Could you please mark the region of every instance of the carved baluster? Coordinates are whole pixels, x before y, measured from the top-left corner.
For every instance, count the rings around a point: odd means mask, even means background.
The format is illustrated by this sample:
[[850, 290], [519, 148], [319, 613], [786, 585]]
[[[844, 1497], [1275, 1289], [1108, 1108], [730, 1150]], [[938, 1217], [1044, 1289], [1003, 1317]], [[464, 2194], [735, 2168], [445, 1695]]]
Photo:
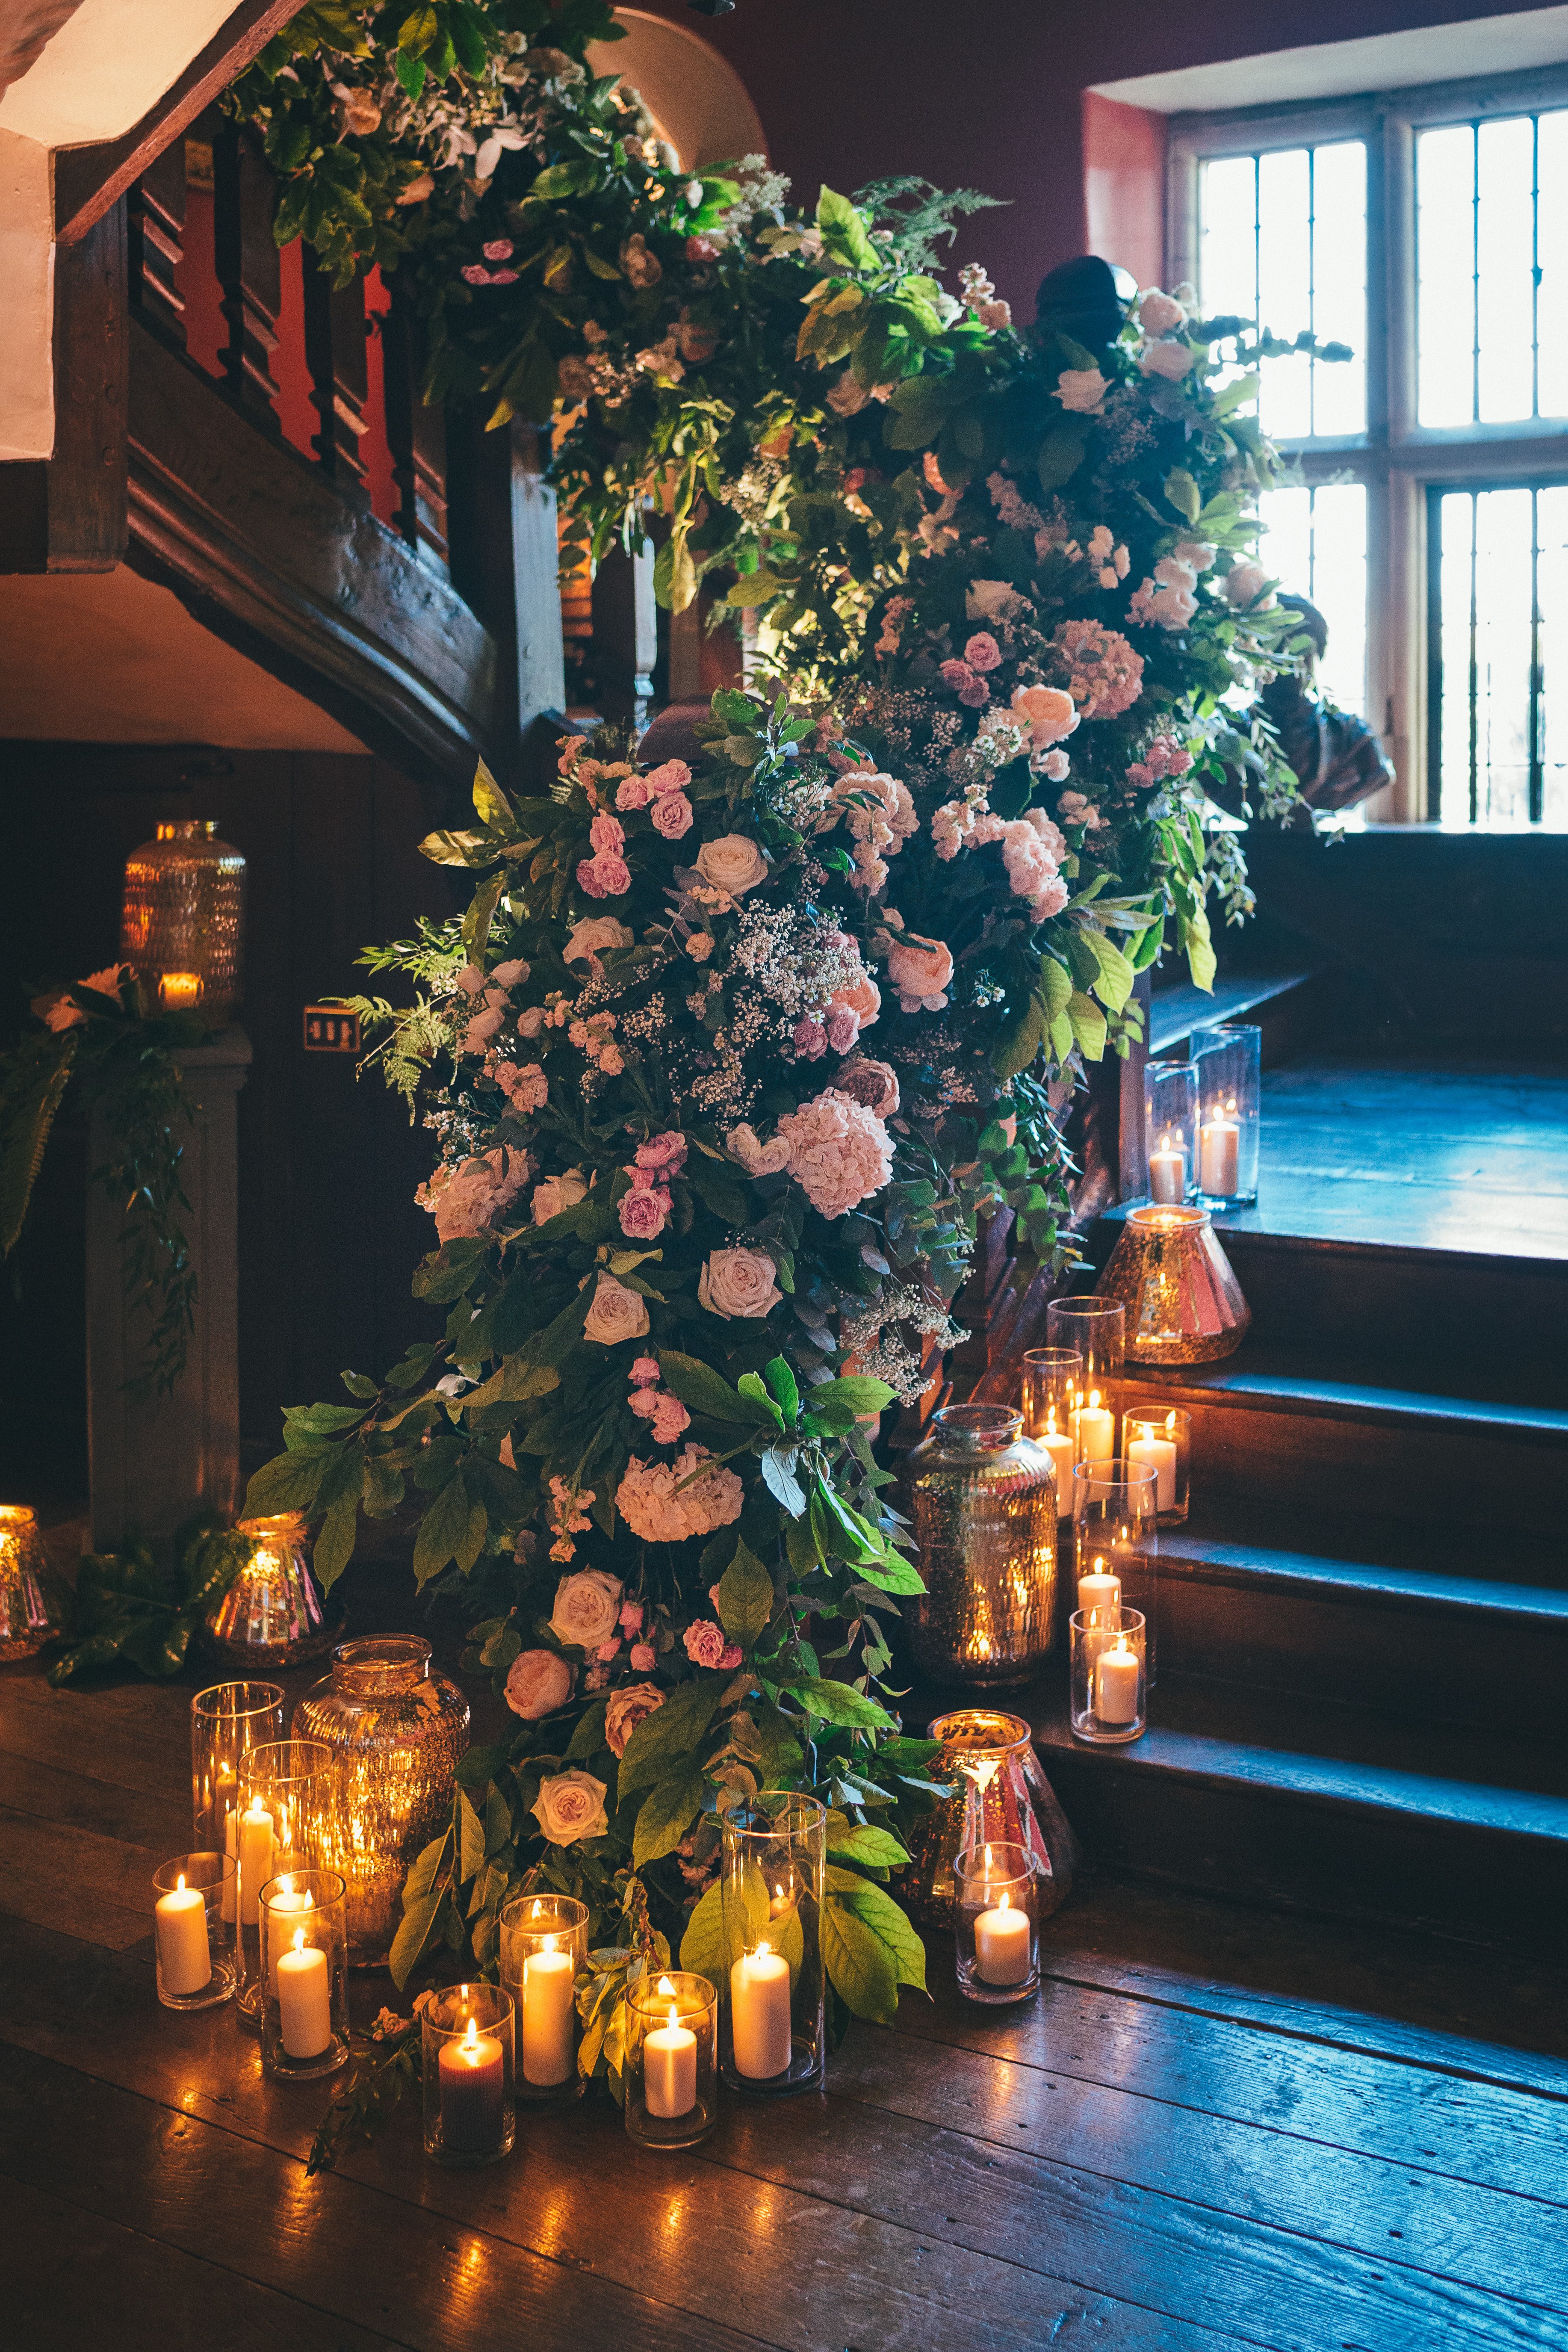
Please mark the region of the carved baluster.
[[380, 331], [383, 357], [384, 404], [394, 483], [396, 490], [395, 527], [408, 546], [418, 547], [413, 411], [418, 397], [410, 315], [394, 288], [389, 307], [382, 312]]
[[635, 557], [617, 548], [606, 555], [599, 565], [593, 585], [594, 650], [598, 686], [598, 708], [603, 717], [639, 731], [646, 725], [653, 695], [653, 670], [658, 653], [657, 611], [653, 591], [654, 550], [649, 545]]
[[279, 259], [272, 230], [277, 189], [269, 168], [251, 141], [232, 126], [223, 126], [214, 138], [214, 251], [228, 340], [220, 355], [227, 388], [259, 425], [275, 433], [279, 429], [273, 404], [279, 393], [271, 364], [279, 341], [278, 321], [281, 302]]
[[176, 280], [184, 252], [186, 178], [184, 140], [175, 140], [128, 192], [129, 289], [132, 308], [180, 349], [184, 346], [184, 300]]
[[312, 383], [311, 399], [321, 423], [312, 443], [322, 467], [346, 489], [363, 481], [364, 468], [359, 443], [367, 429], [364, 410], [367, 388], [366, 329], [363, 279], [355, 278], [345, 289], [336, 289], [307, 248], [303, 262], [306, 359]]
[[419, 398], [416, 383], [412, 410], [416, 544], [422, 558], [445, 575], [450, 570], [447, 427], [444, 407], [427, 405]]

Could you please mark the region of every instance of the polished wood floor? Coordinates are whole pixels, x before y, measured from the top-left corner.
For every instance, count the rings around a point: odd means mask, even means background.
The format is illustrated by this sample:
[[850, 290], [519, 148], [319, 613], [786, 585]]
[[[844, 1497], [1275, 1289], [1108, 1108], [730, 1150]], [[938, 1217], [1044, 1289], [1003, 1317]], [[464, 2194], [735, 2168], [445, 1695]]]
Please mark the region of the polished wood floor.
[[[832, 2063], [826, 2095], [764, 2108], [733, 2104], [702, 2150], [667, 2158], [634, 2151], [605, 2099], [523, 2127], [515, 2158], [492, 2172], [453, 2176], [423, 2162], [411, 2113], [334, 2175], [308, 2180], [303, 2166], [323, 2094], [270, 2084], [227, 2011], [177, 2017], [156, 2004], [150, 1931], [153, 1868], [188, 1840], [187, 1685], [53, 1694], [32, 1665], [0, 1669], [0, 2158], [5, 2220], [1, 2339], [23, 2352], [160, 2352], [189, 2341], [245, 2352], [784, 2347], [791, 2352], [1009, 2352], [1047, 2346], [1426, 2352], [1432, 2347], [1568, 2347], [1568, 2039], [1558, 1970], [1434, 1938], [1347, 1927], [1110, 1879], [1085, 1885], [1048, 1928], [1047, 1982], [1016, 2013], [976, 2012], [954, 1996], [950, 1951], [932, 1942], [931, 2001], [906, 1996], [896, 2032], [858, 2027]], [[379, 1976], [357, 1988], [367, 2014], [391, 1990]]]

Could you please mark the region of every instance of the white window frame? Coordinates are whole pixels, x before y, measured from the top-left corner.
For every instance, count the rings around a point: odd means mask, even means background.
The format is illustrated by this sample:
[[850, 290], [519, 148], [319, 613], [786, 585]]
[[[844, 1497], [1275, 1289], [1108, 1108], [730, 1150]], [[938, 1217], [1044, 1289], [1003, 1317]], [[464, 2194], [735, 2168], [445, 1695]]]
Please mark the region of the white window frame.
[[[1438, 124], [1568, 107], [1567, 65], [1515, 74], [1302, 104], [1173, 116], [1170, 122], [1166, 195], [1167, 284], [1199, 281], [1200, 164], [1213, 158], [1362, 137], [1367, 158], [1366, 430], [1359, 435], [1282, 442], [1309, 486], [1348, 477], [1366, 485], [1368, 562], [1367, 714], [1397, 772], [1388, 821], [1422, 824], [1428, 817], [1429, 666], [1426, 498], [1430, 487], [1480, 488], [1512, 482], [1568, 479], [1568, 430], [1561, 420], [1532, 420], [1512, 425], [1423, 427], [1417, 422], [1415, 146], [1417, 131]], [[1289, 333], [1302, 321], [1268, 320], [1277, 332]]]

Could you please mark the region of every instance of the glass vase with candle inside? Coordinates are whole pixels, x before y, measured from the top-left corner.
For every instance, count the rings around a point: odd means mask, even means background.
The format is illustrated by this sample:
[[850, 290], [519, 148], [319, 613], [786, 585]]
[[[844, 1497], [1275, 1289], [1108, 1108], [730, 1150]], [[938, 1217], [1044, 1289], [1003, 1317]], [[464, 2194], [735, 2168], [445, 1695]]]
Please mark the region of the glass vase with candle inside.
[[1151, 1627], [1148, 1664], [1152, 1681], [1155, 1664], [1153, 1633], [1158, 1601], [1157, 1471], [1146, 1463], [1131, 1464], [1119, 1457], [1104, 1464], [1080, 1463], [1074, 1471], [1074, 1576], [1072, 1598], [1079, 1611], [1110, 1603], [1140, 1610]]
[[1032, 1996], [1039, 1983], [1039, 1918], [1037, 1866], [1026, 1847], [1009, 1841], [993, 1841], [964, 1849], [955, 1859], [954, 1936], [957, 1980], [960, 1991], [970, 2000], [990, 2005], [1011, 2005]]
[[1145, 1413], [1128, 1412], [1125, 1423], [1126, 1442], [1125, 1457], [1129, 1464], [1153, 1469], [1156, 1476], [1156, 1512], [1159, 1525], [1184, 1524], [1188, 1515], [1191, 1443], [1191, 1414], [1184, 1409], [1173, 1408], [1163, 1412], [1152, 1410]]
[[260, 1927], [258, 1963], [262, 2006], [262, 2054], [264, 2073], [279, 2080], [313, 2080], [337, 2070], [351, 2055], [344, 1886], [341, 1874], [323, 1868], [296, 1867], [268, 1880], [258, 1891]]
[[1037, 1906], [1041, 1918], [1049, 1916], [1070, 1893], [1079, 1857], [1077, 1841], [1035, 1752], [1030, 1725], [1020, 1717], [985, 1706], [968, 1706], [939, 1716], [928, 1725], [928, 1736], [942, 1742], [942, 1754], [925, 1769], [931, 1780], [947, 1784], [952, 1792], [931, 1811], [918, 1816], [903, 1833], [911, 1862], [893, 1881], [895, 1893], [914, 1919], [928, 1926], [951, 1927], [955, 1892], [954, 1862], [963, 1849], [1001, 1840], [1022, 1844], [1034, 1856], [1038, 1876]]
[[1220, 1360], [1237, 1350], [1250, 1326], [1250, 1312], [1233, 1271], [1214, 1233], [1209, 1210], [1191, 1204], [1184, 1206], [1142, 1205], [1130, 1211], [1100, 1284], [1100, 1296], [1121, 1302], [1126, 1313], [1127, 1353], [1136, 1365], [1172, 1366]]
[[265, 2000], [265, 1976], [261, 1966], [259, 1891], [280, 1872], [308, 1869], [323, 1864], [336, 1792], [334, 1759], [321, 1741], [293, 1738], [258, 1744], [241, 1758], [235, 1826], [237, 1869], [236, 1894], [240, 1977], [236, 2012], [247, 2031], [261, 2031]]
[[311, 1569], [307, 1520], [302, 1513], [289, 1512], [237, 1521], [236, 1532], [252, 1538], [251, 1556], [232, 1581], [209, 1606], [202, 1620], [203, 1644], [222, 1662], [283, 1672], [322, 1656], [342, 1629], [329, 1621], [327, 1607]]
[[581, 2096], [586, 2085], [576, 2065], [579, 2021], [575, 2000], [576, 1979], [587, 1966], [588, 1906], [580, 1900], [546, 1892], [516, 1896], [501, 1912], [499, 1926], [499, 1976], [513, 1999], [519, 2041], [517, 2097], [526, 2104], [563, 2104]]
[[1070, 1622], [1070, 1725], [1075, 1737], [1089, 1744], [1124, 1744], [1139, 1738], [1146, 1727], [1146, 1626], [1142, 1612], [1122, 1606], [1110, 1612], [1102, 1609], [1075, 1611]]
[[451, 1817], [458, 1762], [468, 1746], [471, 1710], [458, 1685], [430, 1667], [431, 1643], [421, 1636], [398, 1634], [343, 1642], [333, 1653], [333, 1672], [302, 1698], [293, 1714], [293, 1732], [325, 1742], [338, 1769], [334, 1809], [323, 1858], [342, 1871], [347, 1882], [351, 1966], [384, 1964], [402, 1920], [402, 1888], [410, 1865]]
[[1186, 1201], [1194, 1184], [1197, 1161], [1197, 1068], [1192, 1061], [1150, 1061], [1144, 1068], [1144, 1135], [1148, 1196], [1152, 1202], [1179, 1204]]
[[157, 1992], [161, 2004], [174, 2010], [205, 2009], [233, 1999], [237, 1984], [235, 1862], [223, 1852], [196, 1851], [173, 1858], [153, 1874]]
[[1077, 1445], [1076, 1459], [1105, 1458], [1116, 1453], [1117, 1417], [1120, 1411], [1125, 1360], [1125, 1318], [1121, 1300], [1090, 1294], [1053, 1299], [1047, 1307], [1047, 1337], [1049, 1347], [1076, 1349], [1082, 1363], [1074, 1418], [1068, 1425]]
[[1260, 1028], [1228, 1024], [1195, 1032], [1191, 1041], [1191, 1054], [1197, 1074], [1198, 1108], [1196, 1199], [1210, 1210], [1226, 1210], [1257, 1202], [1260, 1109]]
[[246, 861], [240, 851], [216, 837], [216, 820], [180, 820], [158, 824], [155, 839], [134, 851], [125, 863], [120, 956], [134, 968], [150, 998], [167, 1010], [198, 1010], [210, 1027], [221, 1027], [241, 998]]
[[1071, 1470], [1076, 1454], [1069, 1427], [1082, 1391], [1082, 1356], [1076, 1348], [1052, 1347], [1026, 1351], [1022, 1364], [1021, 1405], [1025, 1435], [1051, 1457], [1055, 1469], [1058, 1518], [1071, 1518]]
[[909, 1456], [910, 1507], [925, 1591], [904, 1605], [903, 1628], [915, 1669], [929, 1682], [995, 1687], [1027, 1682], [1052, 1645], [1057, 1580], [1058, 1502], [1052, 1457], [1022, 1434], [1022, 1414], [1004, 1405], [950, 1406], [935, 1412], [931, 1433]]
[[821, 2086], [826, 2071], [825, 1980], [821, 1953], [821, 1923], [826, 1887], [826, 1808], [817, 1800], [794, 1791], [763, 1791], [721, 1816], [721, 1895], [726, 1965], [721, 1990], [721, 2073], [728, 2086], [752, 2095], [774, 2095]]
[[35, 1512], [29, 1506], [0, 1505], [0, 1664], [31, 1657], [51, 1641], [63, 1636], [69, 1620], [69, 1603], [47, 1556]]
[[281, 1738], [284, 1727], [284, 1694], [280, 1685], [266, 1682], [236, 1682], [214, 1685], [194, 1695], [191, 1704], [192, 1781], [195, 1848], [229, 1855], [237, 1866], [224, 1888], [230, 1927], [236, 1924], [239, 1772], [244, 1760], [255, 1747]]
[[628, 2137], [640, 2145], [673, 2149], [689, 2147], [709, 2136], [718, 2119], [718, 1990], [705, 1976], [678, 1969], [660, 1972], [652, 1965], [627, 1989], [626, 2042], [622, 2066], [626, 2126]]
[[422, 2065], [425, 2153], [434, 2162], [452, 2168], [472, 2168], [493, 2164], [510, 2155], [515, 2141], [514, 2004], [509, 1989], [475, 1980], [434, 1993], [422, 2012]]

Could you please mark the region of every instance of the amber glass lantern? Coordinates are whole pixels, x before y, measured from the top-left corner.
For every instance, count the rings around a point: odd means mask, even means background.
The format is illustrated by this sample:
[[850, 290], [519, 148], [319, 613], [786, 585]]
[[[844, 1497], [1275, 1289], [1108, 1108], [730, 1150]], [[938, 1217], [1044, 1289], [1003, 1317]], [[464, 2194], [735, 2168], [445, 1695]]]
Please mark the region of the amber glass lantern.
[[231, 1583], [210, 1605], [202, 1621], [206, 1647], [222, 1660], [250, 1672], [284, 1670], [321, 1657], [331, 1645], [338, 1631], [329, 1622], [321, 1591], [312, 1572], [306, 1518], [298, 1512], [239, 1520], [236, 1532], [253, 1538], [252, 1557]]
[[216, 838], [215, 820], [160, 823], [154, 840], [133, 851], [125, 866], [120, 957], [133, 966], [152, 1004], [164, 1011], [198, 1011], [210, 1027], [220, 1027], [241, 1000], [243, 926], [246, 862], [240, 851]]
[[395, 1635], [343, 1642], [333, 1653], [333, 1673], [312, 1688], [294, 1711], [294, 1736], [320, 1739], [334, 1750], [338, 1766], [331, 1816], [321, 1857], [346, 1879], [350, 1965], [367, 1966], [384, 1963], [402, 1919], [401, 1892], [409, 1866], [451, 1816], [458, 1762], [468, 1745], [470, 1710], [458, 1685], [430, 1669], [430, 1643], [417, 1635]]
[[1078, 1856], [1077, 1842], [1035, 1752], [1029, 1723], [1023, 1717], [979, 1705], [942, 1715], [929, 1724], [929, 1736], [942, 1742], [942, 1754], [927, 1768], [931, 1779], [948, 1784], [952, 1793], [932, 1811], [917, 1819], [907, 1837], [912, 1863], [895, 1879], [894, 1891], [917, 1922], [936, 1927], [952, 1925], [956, 1895], [955, 1859], [964, 1849], [1006, 1840], [1026, 1850], [1038, 1877], [1036, 1903], [1042, 1918], [1058, 1907], [1071, 1889]]
[[64, 1594], [49, 1562], [33, 1508], [24, 1506], [0, 1506], [0, 1664], [27, 1658], [65, 1632], [68, 1611]]

